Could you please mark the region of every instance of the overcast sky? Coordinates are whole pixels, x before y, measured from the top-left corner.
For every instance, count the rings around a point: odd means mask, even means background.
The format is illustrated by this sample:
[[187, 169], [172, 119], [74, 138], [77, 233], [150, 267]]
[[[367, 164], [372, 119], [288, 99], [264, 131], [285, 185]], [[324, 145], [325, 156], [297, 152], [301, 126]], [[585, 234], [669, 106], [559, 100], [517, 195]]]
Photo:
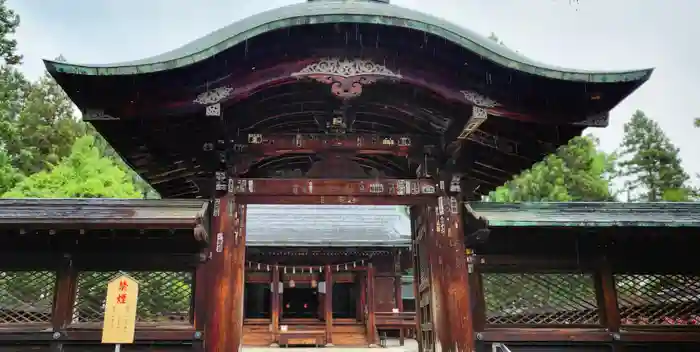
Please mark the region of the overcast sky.
[[[651, 80], [613, 111], [609, 128], [590, 130], [601, 139], [602, 147], [609, 152], [615, 150], [620, 143], [624, 124], [637, 108], [658, 121], [682, 153], [684, 164], [691, 174], [700, 173], [700, 129], [692, 129], [692, 118], [700, 116], [700, 44], [700, 0], [580, 0], [580, 4], [571, 4], [566, 0], [394, 0], [391, 3], [436, 15], [486, 35], [493, 31], [509, 47], [536, 60], [559, 66], [584, 69], [621, 70], [652, 67], [656, 68]], [[42, 58], [54, 58], [61, 54], [71, 62], [94, 63], [109, 63], [143, 58], [171, 50], [239, 19], [273, 8], [297, 2], [288, 0], [75, 0], [50, 1], [46, 0], [9, 0], [7, 4], [22, 16], [22, 24], [18, 32], [19, 49], [25, 56], [23, 70], [34, 78], [43, 72]]]

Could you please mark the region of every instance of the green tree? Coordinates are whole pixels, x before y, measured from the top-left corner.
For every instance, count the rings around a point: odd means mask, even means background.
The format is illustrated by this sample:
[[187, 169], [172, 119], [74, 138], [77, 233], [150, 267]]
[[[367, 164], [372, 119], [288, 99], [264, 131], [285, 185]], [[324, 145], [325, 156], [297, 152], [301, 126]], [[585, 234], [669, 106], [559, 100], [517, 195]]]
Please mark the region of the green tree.
[[609, 201], [614, 199], [610, 186], [610, 179], [615, 167], [615, 156], [602, 152], [597, 149], [598, 140], [590, 136], [573, 138], [568, 144], [559, 148], [556, 153], [548, 156], [542, 161], [535, 164], [532, 168], [521, 173], [505, 184], [489, 194], [488, 200], [500, 202], [583, 201]]
[[19, 133], [16, 122], [23, 108], [25, 99], [31, 83], [25, 79], [24, 75], [13, 66], [0, 66], [0, 145], [6, 150], [8, 145], [18, 138]]
[[0, 0], [0, 57], [6, 64], [11, 65], [19, 64], [21, 62], [22, 56], [17, 53], [17, 43], [16, 39], [12, 38], [20, 24], [20, 18], [14, 11], [7, 7], [6, 0]]
[[673, 144], [657, 123], [638, 110], [633, 114], [632, 118], [624, 127], [624, 134], [620, 154], [623, 159], [620, 163], [621, 175], [630, 179], [625, 183], [629, 200], [651, 201], [688, 201], [692, 193], [687, 183], [689, 177], [682, 167], [679, 151]]
[[140, 198], [141, 194], [135, 188], [128, 174], [111, 159], [103, 156], [95, 145], [95, 137], [87, 135], [77, 139], [73, 146], [70, 154], [49, 170], [36, 173], [19, 182], [13, 189], [3, 195], [7, 198], [20, 198], [24, 197], [47, 198]]
[[2, 194], [13, 188], [17, 183], [21, 181], [22, 177], [21, 173], [13, 167], [11, 163], [10, 158], [4, 149], [0, 149], [0, 194]]
[[12, 120], [5, 121], [12, 126], [5, 129], [5, 147], [9, 155], [13, 156], [13, 165], [24, 174], [29, 175], [44, 170], [57, 163], [64, 157], [68, 155], [75, 140], [86, 133], [85, 125], [74, 116], [73, 104], [62, 90], [50, 76], [46, 75], [38, 81], [29, 85], [26, 89], [23, 101], [14, 104], [22, 108]]

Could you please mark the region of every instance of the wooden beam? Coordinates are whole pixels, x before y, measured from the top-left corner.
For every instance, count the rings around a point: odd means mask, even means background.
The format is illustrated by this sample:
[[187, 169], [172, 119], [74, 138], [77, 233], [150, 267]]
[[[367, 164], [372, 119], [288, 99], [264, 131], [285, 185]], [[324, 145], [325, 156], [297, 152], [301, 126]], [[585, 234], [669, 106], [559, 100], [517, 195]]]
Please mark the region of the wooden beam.
[[375, 313], [375, 269], [370, 262], [367, 271], [367, 303], [368, 309], [367, 326], [368, 340], [370, 347], [376, 347], [377, 341], [377, 335]]
[[419, 141], [424, 137], [407, 135], [356, 134], [337, 135], [300, 133], [298, 134], [276, 134], [272, 135], [256, 134], [248, 134], [246, 141], [236, 141], [234, 147], [236, 152], [250, 154], [259, 157], [277, 156], [290, 153], [299, 154], [312, 154], [331, 151], [346, 152], [362, 155], [385, 154], [383, 155], [407, 156], [413, 145], [413, 141]]
[[368, 311], [366, 302], [367, 290], [366, 267], [365, 270], [358, 272], [358, 276], [360, 289], [360, 293], [359, 302], [360, 302], [358, 310], [358, 320], [366, 324], [366, 315]]
[[210, 304], [205, 331], [205, 344], [206, 352], [233, 351], [240, 351], [242, 339], [243, 305], [245, 250], [245, 207], [235, 203], [234, 197], [225, 196], [214, 200], [212, 227], [214, 232], [210, 247], [211, 259], [207, 266], [209, 276]]
[[421, 281], [420, 274], [420, 264], [418, 246], [419, 241], [418, 236], [418, 216], [419, 208], [416, 206], [412, 206], [409, 213], [410, 219], [412, 246], [413, 282], [413, 286], [416, 316], [415, 337], [418, 344], [418, 351], [423, 352], [424, 348], [422, 340], [423, 336], [421, 329], [422, 316], [423, 310], [420, 304], [421, 290], [420, 292], [419, 285]]
[[474, 321], [472, 305], [472, 291], [464, 243], [464, 225], [461, 210], [465, 207], [453, 197], [439, 197], [437, 208], [429, 213], [436, 219], [435, 225], [428, 233], [431, 253], [430, 258], [433, 296], [437, 299], [434, 310], [436, 334], [443, 351], [458, 352], [468, 352], [476, 349], [475, 344]]
[[347, 196], [309, 196], [305, 195], [293, 196], [280, 196], [266, 195], [262, 196], [256, 195], [245, 195], [236, 197], [239, 204], [267, 204], [294, 205], [298, 204], [317, 205], [414, 205], [434, 203], [435, 197], [426, 195], [412, 196], [388, 196], [384, 197], [378, 196], [365, 196], [361, 197]]
[[602, 265], [601, 260], [596, 258], [582, 257], [576, 257], [572, 258], [568, 257], [556, 257], [509, 255], [496, 255], [474, 255], [474, 265], [480, 268], [482, 272], [512, 272], [510, 271], [520, 272], [524, 269], [546, 271], [583, 271], [592, 272], [598, 269]]
[[[54, 332], [63, 331], [69, 325], [72, 320], [77, 287], [77, 272], [70, 256], [64, 256], [62, 264], [57, 272], [53, 298], [52, 315], [52, 327]], [[63, 351], [63, 343], [59, 341], [53, 341], [51, 344], [51, 351]]]
[[534, 329], [512, 328], [490, 328], [480, 334], [480, 340], [484, 342], [492, 342], [496, 343], [501, 342], [561, 342], [567, 343], [576, 342], [611, 342], [612, 338], [611, 334], [602, 328], [596, 329]]
[[[209, 271], [206, 263], [202, 263], [197, 268], [194, 275], [194, 293], [191, 306], [192, 316], [192, 322], [196, 331], [201, 332], [205, 331], [208, 313], [209, 279]], [[193, 349], [198, 352], [204, 352], [204, 341], [200, 340], [194, 342]], [[209, 252], [208, 250], [201, 253], [204, 258], [208, 257]]]
[[280, 276], [279, 265], [276, 263], [273, 267], [272, 273], [271, 312], [272, 324], [273, 344], [278, 346], [279, 336], [280, 314]]
[[[394, 280], [394, 294], [395, 306], [399, 313], [403, 311], [402, 286], [401, 279], [402, 278], [401, 271], [401, 261], [400, 263], [401, 249], [395, 249], [392, 251], [393, 261], [393, 265], [392, 272]], [[404, 346], [405, 342], [405, 329], [401, 328], [399, 330], [400, 346]]]
[[326, 288], [324, 304], [325, 321], [326, 335], [326, 347], [333, 347], [332, 339], [333, 319], [332, 313], [333, 311], [332, 303], [333, 285], [333, 278], [330, 264], [326, 264], [324, 267], [325, 283]]
[[[597, 305], [599, 309], [601, 325], [605, 326], [610, 333], [614, 336], [619, 336], [614, 340], [619, 340], [620, 326], [621, 328], [621, 318], [617, 300], [617, 292], [614, 277], [610, 263], [606, 260], [602, 260], [594, 275], [594, 280]], [[616, 343], [615, 352], [622, 352], [625, 348]]]
[[231, 179], [229, 183], [229, 192], [238, 196], [307, 196], [311, 195], [318, 196], [371, 197], [393, 197], [436, 196], [436, 185], [434, 181], [426, 179], [418, 179], [414, 180], [406, 179]]

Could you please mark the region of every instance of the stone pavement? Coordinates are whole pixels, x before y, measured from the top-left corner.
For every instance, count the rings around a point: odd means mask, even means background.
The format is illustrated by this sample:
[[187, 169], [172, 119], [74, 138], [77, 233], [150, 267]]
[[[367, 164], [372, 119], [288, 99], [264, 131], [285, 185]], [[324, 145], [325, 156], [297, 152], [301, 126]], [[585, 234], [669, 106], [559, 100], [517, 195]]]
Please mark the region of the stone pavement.
[[399, 342], [398, 339], [389, 339], [387, 342], [387, 347], [383, 348], [379, 347], [375, 348], [338, 347], [320, 348], [294, 347], [290, 348], [270, 347], [244, 347], [243, 352], [284, 352], [285, 350], [289, 350], [289, 352], [322, 352], [325, 350], [332, 352], [418, 352], [418, 346], [416, 341], [412, 339], [406, 339], [405, 346], [399, 346]]

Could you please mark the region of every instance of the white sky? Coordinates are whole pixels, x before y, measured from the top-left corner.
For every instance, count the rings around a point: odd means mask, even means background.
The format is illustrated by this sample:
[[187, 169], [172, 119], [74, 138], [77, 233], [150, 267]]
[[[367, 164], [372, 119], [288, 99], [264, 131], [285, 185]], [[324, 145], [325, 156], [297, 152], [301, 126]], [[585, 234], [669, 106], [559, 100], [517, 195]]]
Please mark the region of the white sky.
[[[394, 4], [433, 14], [486, 35], [493, 31], [509, 47], [538, 61], [571, 68], [608, 70], [655, 67], [656, 71], [650, 81], [613, 111], [609, 128], [590, 131], [600, 138], [603, 150], [612, 151], [619, 145], [623, 131], [622, 126], [637, 108], [658, 121], [682, 153], [684, 164], [690, 175], [700, 173], [700, 129], [692, 129], [692, 119], [700, 116], [700, 65], [696, 62], [700, 57], [700, 47], [696, 44], [700, 37], [700, 0], [580, 0], [580, 4], [570, 4], [568, 0], [391, 0]], [[297, 2], [288, 0], [245, 1], [235, 0], [9, 0], [7, 4], [22, 16], [22, 24], [18, 34], [19, 50], [25, 55], [23, 71], [35, 78], [43, 72], [42, 58], [53, 58], [62, 55], [72, 62], [105, 63], [139, 59], [169, 51], [232, 22], [262, 11]]]

